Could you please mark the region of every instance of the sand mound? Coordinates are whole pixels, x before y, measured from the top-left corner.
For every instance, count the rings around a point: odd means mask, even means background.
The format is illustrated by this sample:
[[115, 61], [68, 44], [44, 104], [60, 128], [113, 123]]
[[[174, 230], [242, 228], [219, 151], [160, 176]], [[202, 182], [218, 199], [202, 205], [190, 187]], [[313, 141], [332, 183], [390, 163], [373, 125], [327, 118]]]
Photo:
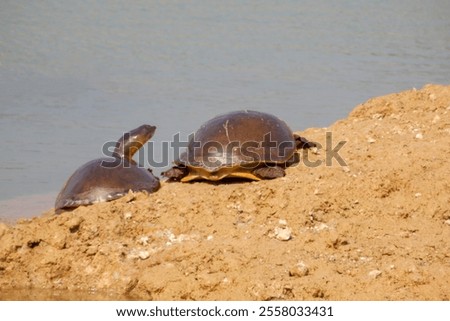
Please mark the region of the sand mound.
[[0, 225], [0, 285], [4, 294], [0, 298], [18, 298], [7, 294], [6, 289], [36, 289], [44, 293], [59, 291], [70, 293], [83, 293], [76, 298], [89, 298], [86, 293], [104, 293], [104, 299], [201, 300], [411, 300], [450, 300], [450, 182], [448, 178], [450, 171], [450, 86], [429, 85], [420, 90], [412, 90], [372, 99], [356, 107], [349, 117], [327, 128], [312, 128], [299, 133], [323, 146], [304, 155], [299, 165], [288, 169], [286, 177], [269, 181], [221, 184], [197, 183], [163, 183], [161, 190], [152, 195], [132, 194], [116, 201], [77, 209], [73, 212], [56, 215], [51, 211], [33, 219], [20, 221], [14, 226]]

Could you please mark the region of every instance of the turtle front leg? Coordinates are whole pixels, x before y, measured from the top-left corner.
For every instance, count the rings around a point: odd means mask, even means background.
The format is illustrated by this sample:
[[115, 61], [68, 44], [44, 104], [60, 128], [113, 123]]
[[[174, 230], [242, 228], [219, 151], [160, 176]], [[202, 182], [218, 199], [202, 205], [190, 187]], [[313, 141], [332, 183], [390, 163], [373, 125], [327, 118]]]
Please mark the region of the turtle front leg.
[[185, 167], [175, 166], [170, 169], [160, 174], [165, 177], [166, 177], [171, 180], [178, 181], [179, 181], [188, 174], [188, 169]]
[[253, 174], [263, 179], [272, 179], [282, 177], [286, 176], [285, 175], [285, 170], [282, 168], [278, 166], [268, 167], [270, 166], [266, 166], [264, 167], [258, 168], [253, 171]]
[[294, 137], [296, 144], [297, 149], [306, 149], [314, 147], [316, 147], [316, 143], [309, 141], [304, 137], [302, 137], [296, 134], [294, 134]]

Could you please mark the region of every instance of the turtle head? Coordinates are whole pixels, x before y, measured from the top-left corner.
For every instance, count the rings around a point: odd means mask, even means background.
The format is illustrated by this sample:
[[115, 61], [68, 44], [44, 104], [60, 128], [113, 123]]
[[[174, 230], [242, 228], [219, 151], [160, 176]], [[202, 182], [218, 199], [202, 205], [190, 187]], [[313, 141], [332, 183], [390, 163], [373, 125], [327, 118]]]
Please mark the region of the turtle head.
[[115, 156], [121, 157], [131, 161], [134, 154], [153, 136], [156, 129], [156, 126], [143, 125], [139, 127], [126, 133], [117, 141], [114, 152]]

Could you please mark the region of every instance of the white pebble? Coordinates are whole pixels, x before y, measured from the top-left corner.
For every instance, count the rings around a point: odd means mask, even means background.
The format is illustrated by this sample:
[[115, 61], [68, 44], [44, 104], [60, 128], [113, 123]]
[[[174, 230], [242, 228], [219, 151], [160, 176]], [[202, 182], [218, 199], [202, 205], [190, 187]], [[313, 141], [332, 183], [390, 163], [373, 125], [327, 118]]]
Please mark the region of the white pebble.
[[423, 139], [423, 134], [421, 133], [417, 133], [415, 136], [416, 139]]
[[301, 277], [305, 276], [309, 274], [309, 269], [308, 267], [303, 261], [299, 261], [296, 265], [296, 266], [289, 270], [289, 274], [290, 276]]
[[139, 243], [141, 243], [143, 245], [148, 245], [149, 236], [148, 238], [148, 236], [144, 236], [139, 239]]
[[281, 225], [286, 226], [287, 225], [287, 221], [283, 219], [281, 219], [277, 222]]
[[369, 144], [375, 143], [376, 141], [374, 138], [370, 137], [369, 137], [367, 141]]
[[372, 115], [372, 119], [376, 119], [381, 120], [383, 119], [383, 115], [378, 113]]
[[132, 217], [132, 213], [130, 212], [125, 212], [124, 214], [124, 218], [127, 219], [133, 218]]
[[321, 223], [313, 227], [314, 230], [318, 232], [325, 230], [328, 230], [329, 228], [329, 226], [328, 225], [324, 223]]
[[417, 198], [422, 196], [422, 194], [420, 193], [416, 193], [415, 196]]
[[310, 149], [309, 147], [309, 152], [310, 150], [313, 154], [318, 155], [320, 154], [319, 149], [316, 147], [311, 147]]
[[150, 253], [147, 251], [139, 251], [138, 255], [140, 259], [144, 260], [150, 257]]
[[433, 124], [435, 124], [441, 119], [439, 115], [435, 115], [432, 121]]
[[380, 276], [383, 273], [379, 270], [373, 270], [369, 272], [368, 275], [369, 277], [374, 279]]
[[208, 241], [214, 240], [212, 239], [214, 238], [213, 235], [208, 235], [207, 238]]
[[450, 219], [449, 219], [445, 221], [445, 224], [450, 225]]
[[291, 234], [292, 232], [290, 228], [288, 227], [283, 228], [277, 227], [274, 230], [275, 235], [276, 239], [283, 241], [287, 241], [291, 239]]

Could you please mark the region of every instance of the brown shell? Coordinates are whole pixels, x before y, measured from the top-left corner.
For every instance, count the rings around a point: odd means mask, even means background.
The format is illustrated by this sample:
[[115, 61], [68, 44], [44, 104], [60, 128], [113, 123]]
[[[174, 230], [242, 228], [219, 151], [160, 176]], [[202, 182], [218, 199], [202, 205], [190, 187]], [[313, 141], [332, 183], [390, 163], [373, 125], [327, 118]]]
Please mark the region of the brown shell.
[[[159, 181], [151, 172], [132, 163], [123, 158], [100, 158], [91, 161], [83, 165], [74, 172], [67, 181], [57, 197], [55, 204], [55, 209], [72, 208], [82, 205], [87, 205], [99, 202], [114, 200], [123, 196], [130, 191], [146, 191], [151, 193], [157, 190], [160, 185]], [[115, 165], [108, 168], [107, 163]]]
[[192, 167], [199, 167], [212, 172], [224, 167], [233, 167], [237, 169], [241, 167], [253, 167], [259, 163], [274, 164], [286, 163], [292, 157], [296, 149], [296, 143], [292, 132], [285, 122], [270, 114], [261, 112], [244, 110], [227, 113], [216, 117], [203, 124], [190, 140], [187, 151], [181, 155], [180, 160], [176, 163]]
[[79, 167], [68, 179], [57, 197], [55, 204], [55, 208], [58, 213], [62, 209], [74, 208], [83, 205], [87, 205], [99, 202], [114, 200], [125, 195], [130, 191], [146, 191], [150, 193], [156, 191], [160, 185], [159, 181], [150, 171], [140, 167], [133, 161], [132, 157], [154, 134], [156, 127], [145, 124], [126, 133], [118, 140], [112, 157], [95, 159]]

